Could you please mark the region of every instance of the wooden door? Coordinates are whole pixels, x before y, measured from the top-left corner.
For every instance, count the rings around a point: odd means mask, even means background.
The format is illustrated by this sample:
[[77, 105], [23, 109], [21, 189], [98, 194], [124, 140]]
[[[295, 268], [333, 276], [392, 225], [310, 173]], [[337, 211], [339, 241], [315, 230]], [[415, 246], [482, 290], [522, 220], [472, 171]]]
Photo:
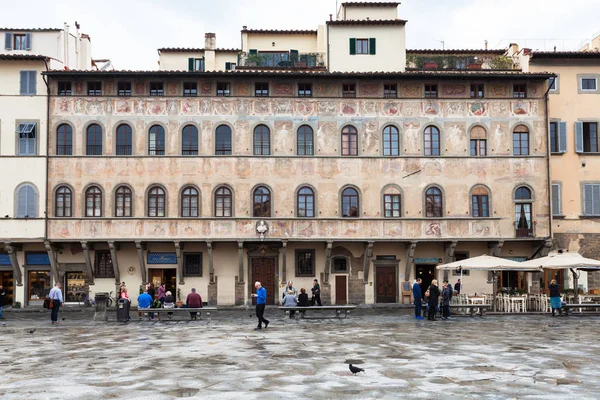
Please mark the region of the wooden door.
[[[256, 281], [261, 282], [262, 287], [266, 288], [267, 294], [266, 305], [275, 305], [275, 265], [276, 259], [271, 257], [269, 258], [252, 258], [252, 276], [251, 283], [253, 286]], [[256, 304], [256, 299], [253, 299], [253, 304]], [[254, 286], [251, 291], [255, 293]]]
[[14, 285], [13, 272], [7, 272], [0, 272], [0, 282], [3, 286], [3, 288], [6, 294], [5, 301], [6, 301], [5, 305], [12, 305], [14, 298]]
[[396, 277], [395, 271], [395, 267], [376, 267], [376, 284], [377, 286], [376, 291], [376, 303], [396, 303], [397, 287]]
[[337, 275], [335, 278], [336, 301], [336, 305], [343, 305], [347, 304], [347, 276], [343, 275]]

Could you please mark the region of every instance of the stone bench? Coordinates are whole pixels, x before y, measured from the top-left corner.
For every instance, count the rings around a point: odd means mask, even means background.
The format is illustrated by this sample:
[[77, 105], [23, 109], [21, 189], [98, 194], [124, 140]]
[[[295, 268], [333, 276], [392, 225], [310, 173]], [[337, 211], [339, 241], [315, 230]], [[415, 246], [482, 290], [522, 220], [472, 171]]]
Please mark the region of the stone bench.
[[595, 312], [596, 311], [600, 310], [600, 304], [594, 303], [584, 303], [580, 304], [564, 304], [562, 305], [562, 309], [564, 309], [567, 316], [569, 315], [572, 309], [595, 309]]
[[[309, 306], [303, 307], [299, 306], [293, 307], [279, 307], [279, 309], [284, 311], [287, 316], [290, 311], [295, 311], [300, 314], [301, 318], [305, 318], [306, 311], [327, 310], [335, 311], [335, 318], [341, 318], [342, 311], [345, 319], [350, 312], [350, 311], [355, 309], [357, 306], [339, 305], [334, 305], [330, 306]], [[318, 316], [314, 318], [319, 318]]]
[[[209, 321], [211, 320], [211, 312], [218, 311], [216, 307], [189, 308], [180, 307], [178, 308], [138, 308], [137, 311], [142, 313], [145, 315], [149, 313], [175, 313], [205, 312], [207, 316]], [[168, 314], [168, 319], [172, 319], [172, 314], [170, 315]]]
[[466, 309], [469, 315], [472, 317], [475, 315], [484, 316], [486, 311], [490, 310], [493, 307], [489, 304], [451, 304], [449, 309]]

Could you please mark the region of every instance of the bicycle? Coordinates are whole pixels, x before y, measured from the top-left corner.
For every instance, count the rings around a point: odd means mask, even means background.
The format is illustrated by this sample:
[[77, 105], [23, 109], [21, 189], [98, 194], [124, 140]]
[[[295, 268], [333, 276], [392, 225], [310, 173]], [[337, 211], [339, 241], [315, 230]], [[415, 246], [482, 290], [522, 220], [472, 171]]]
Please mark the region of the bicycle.
[[90, 298], [89, 295], [90, 294], [85, 294], [82, 299], [82, 300], [84, 307], [91, 307], [95, 306], [95, 301]]

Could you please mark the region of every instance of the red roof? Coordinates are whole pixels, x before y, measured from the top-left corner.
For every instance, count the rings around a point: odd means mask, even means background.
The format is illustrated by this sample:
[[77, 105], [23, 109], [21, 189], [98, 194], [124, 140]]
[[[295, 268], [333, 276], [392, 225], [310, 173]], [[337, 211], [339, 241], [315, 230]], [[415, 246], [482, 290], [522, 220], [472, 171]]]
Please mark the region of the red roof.
[[498, 55], [502, 55], [506, 53], [506, 50], [500, 49], [443, 49], [407, 49], [406, 52], [408, 54], [433, 54], [448, 55], [459, 54], [463, 55], [470, 54], [481, 54]]
[[261, 34], [273, 34], [296, 35], [316, 35], [318, 30], [288, 30], [266, 29], [246, 29], [241, 30], [242, 33]]
[[[203, 52], [207, 50], [204, 48], [185, 48], [173, 47], [171, 48], [159, 48], [158, 51], [161, 52]], [[232, 48], [230, 49], [224, 48], [217, 48], [213, 50], [217, 52], [222, 52], [237, 53], [241, 51], [240, 49], [236, 49]]]
[[402, 3], [398, 2], [345, 2], [341, 5], [348, 7], [396, 7]]
[[396, 19], [392, 20], [345, 20], [327, 21], [328, 25], [385, 25], [402, 25], [406, 24], [407, 20]]
[[49, 60], [50, 58], [46, 56], [41, 55], [29, 54], [0, 54], [0, 60]]

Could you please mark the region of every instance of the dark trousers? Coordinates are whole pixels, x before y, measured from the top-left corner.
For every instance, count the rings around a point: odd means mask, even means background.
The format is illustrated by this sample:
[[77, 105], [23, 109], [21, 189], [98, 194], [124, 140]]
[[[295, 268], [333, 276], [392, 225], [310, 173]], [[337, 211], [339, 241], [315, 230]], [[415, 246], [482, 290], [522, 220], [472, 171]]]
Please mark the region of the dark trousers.
[[256, 315], [258, 319], [258, 327], [261, 328], [264, 322], [265, 326], [270, 322], [264, 318], [264, 316], [265, 308], [266, 304], [257, 304], [256, 307]]
[[197, 314], [202, 314], [198, 312], [190, 312], [191, 319], [197, 319]]
[[316, 293], [318, 294], [314, 294], [312, 299], [312, 303], [313, 307], [315, 305], [322, 306], [320, 295], [320, 294]]
[[448, 318], [450, 315], [450, 306], [448, 305], [443, 305], [442, 308], [442, 314], [444, 318]]
[[436, 307], [435, 305], [433, 306], [429, 306], [428, 311], [428, 320], [434, 320], [435, 318], [436, 311]]
[[53, 307], [51, 311], [51, 321], [53, 322], [57, 322], [58, 320], [58, 315], [59, 309], [61, 305], [60, 301], [56, 300], [53, 300]]
[[415, 304], [415, 317], [418, 317], [422, 316], [422, 302], [420, 301], [416, 301]]

